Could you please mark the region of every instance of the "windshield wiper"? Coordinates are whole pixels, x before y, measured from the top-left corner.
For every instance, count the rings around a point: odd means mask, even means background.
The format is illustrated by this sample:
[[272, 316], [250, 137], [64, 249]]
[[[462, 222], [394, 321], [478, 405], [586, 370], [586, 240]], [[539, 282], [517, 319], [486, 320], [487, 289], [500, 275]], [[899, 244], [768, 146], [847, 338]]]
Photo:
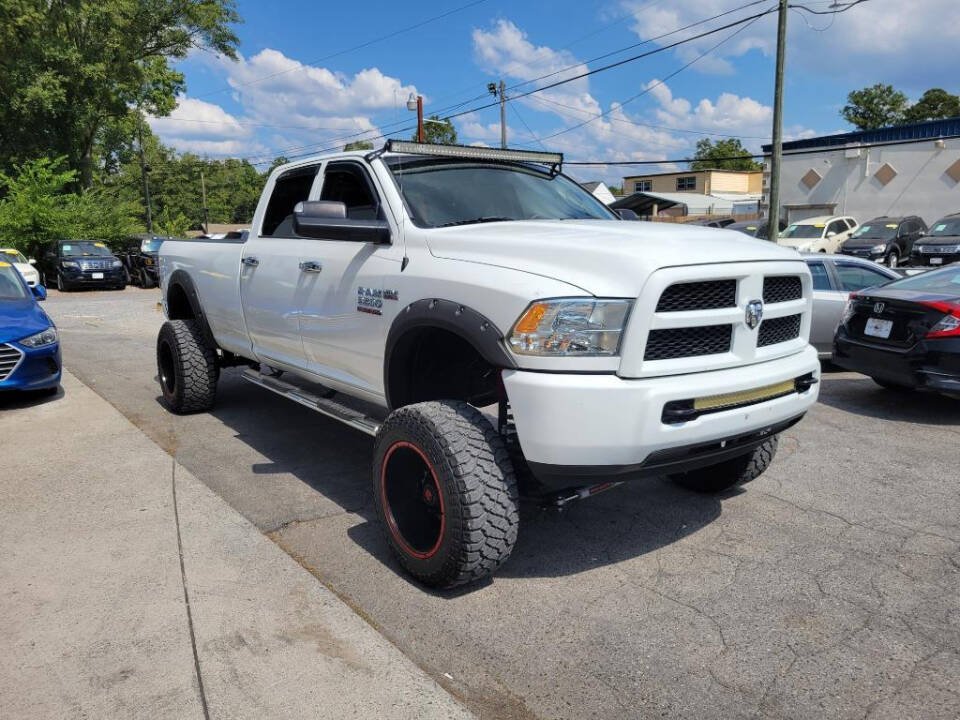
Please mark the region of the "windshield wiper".
[[490, 216], [482, 216], [476, 218], [454, 221], [441, 224], [435, 227], [446, 227], [471, 224], [506, 221], [512, 221], [515, 219], [510, 217]]

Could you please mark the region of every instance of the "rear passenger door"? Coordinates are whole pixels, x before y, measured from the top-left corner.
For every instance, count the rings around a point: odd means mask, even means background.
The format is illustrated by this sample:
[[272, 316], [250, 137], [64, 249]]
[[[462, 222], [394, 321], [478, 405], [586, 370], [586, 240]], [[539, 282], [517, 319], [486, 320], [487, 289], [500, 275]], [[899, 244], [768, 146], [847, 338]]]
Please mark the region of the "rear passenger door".
[[834, 282], [826, 260], [809, 260], [807, 263], [813, 277], [813, 318], [811, 327], [810, 342], [822, 356], [829, 356], [832, 352], [833, 338], [849, 294], [840, 289]]

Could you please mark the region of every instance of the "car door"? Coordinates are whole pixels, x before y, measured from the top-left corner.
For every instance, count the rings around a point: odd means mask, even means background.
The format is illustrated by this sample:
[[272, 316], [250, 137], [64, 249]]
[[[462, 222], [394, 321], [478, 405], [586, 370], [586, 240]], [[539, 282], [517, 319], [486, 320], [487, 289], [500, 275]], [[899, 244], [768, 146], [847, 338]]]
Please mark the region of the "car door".
[[828, 267], [831, 261], [824, 259], [808, 259], [807, 264], [813, 279], [813, 315], [810, 334], [810, 342], [822, 357], [828, 357], [832, 355], [833, 338], [849, 293], [838, 287]]
[[318, 269], [310, 274], [309, 284], [304, 287], [304, 300], [300, 315], [301, 336], [310, 371], [331, 380], [378, 396], [383, 394], [383, 361], [384, 339], [399, 306], [397, 287], [390, 279], [398, 276], [403, 255], [402, 240], [375, 178], [359, 159], [329, 162], [323, 169], [319, 199], [345, 203], [347, 218], [361, 220], [385, 219], [391, 224], [392, 243], [381, 243], [314, 237], [300, 261]]
[[242, 249], [239, 286], [244, 320], [254, 353], [261, 362], [281, 368], [305, 369], [307, 365], [300, 333], [299, 311], [307, 286], [299, 265], [304, 250], [303, 246], [312, 242], [295, 236], [293, 224], [293, 212], [297, 202], [309, 200], [318, 174], [319, 164], [290, 169], [276, 178], [259, 227], [254, 227]]

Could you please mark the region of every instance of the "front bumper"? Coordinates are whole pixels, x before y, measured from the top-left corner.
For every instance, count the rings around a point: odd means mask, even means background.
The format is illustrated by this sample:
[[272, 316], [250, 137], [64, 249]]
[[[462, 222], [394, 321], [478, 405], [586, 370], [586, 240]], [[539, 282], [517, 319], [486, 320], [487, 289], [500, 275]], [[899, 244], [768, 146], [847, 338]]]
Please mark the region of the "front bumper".
[[941, 266], [950, 264], [956, 262], [960, 262], [960, 253], [944, 252], [946, 253], [926, 253], [912, 252], [910, 256], [910, 264], [916, 266]]
[[879, 262], [885, 258], [887, 250], [879, 251], [880, 252], [874, 251], [872, 247], [866, 247], [862, 248], [840, 248], [837, 254], [867, 259]]
[[835, 337], [833, 362], [841, 367], [889, 382], [921, 390], [940, 392], [960, 393], [960, 338], [938, 338], [926, 339], [905, 350], [881, 346], [850, 337], [845, 328], [840, 326]]
[[[818, 398], [818, 386], [737, 408], [713, 412], [685, 422], [664, 422], [664, 408], [668, 403], [754, 389], [809, 375], [818, 380], [821, 372], [816, 350], [809, 345], [798, 354], [741, 367], [676, 376], [627, 380], [612, 374], [565, 374], [504, 370], [502, 375], [524, 457], [539, 480], [548, 486], [560, 488], [590, 482], [584, 479], [632, 473], [656, 466], [677, 468], [673, 461], [691, 460], [690, 452], [699, 448], [709, 453], [714, 443], [718, 452], [736, 448], [730, 457], [750, 451], [750, 436], [758, 435], [758, 442], [798, 420]], [[716, 463], [726, 458], [717, 456]]]
[[55, 387], [60, 383], [62, 370], [60, 345], [59, 342], [33, 349], [14, 343], [7, 343], [23, 353], [21, 359], [14, 369], [0, 384], [0, 391], [24, 390], [25, 391], [45, 389]]
[[[60, 272], [64, 282], [68, 285], [73, 287], [86, 286], [114, 286], [125, 284], [125, 275], [122, 267], [102, 270], [87, 270], [61, 269]], [[102, 274], [101, 278], [94, 277]]]

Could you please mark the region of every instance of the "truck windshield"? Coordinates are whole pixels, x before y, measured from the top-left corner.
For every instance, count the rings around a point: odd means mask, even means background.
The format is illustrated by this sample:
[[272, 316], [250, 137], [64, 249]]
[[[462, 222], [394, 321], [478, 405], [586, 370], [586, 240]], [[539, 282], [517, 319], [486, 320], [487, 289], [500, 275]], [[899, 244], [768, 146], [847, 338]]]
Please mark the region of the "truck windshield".
[[525, 165], [506, 163], [476, 163], [432, 158], [427, 160], [397, 156], [384, 159], [395, 178], [415, 224], [432, 228], [486, 222], [517, 220], [618, 219], [603, 204], [570, 179]]

